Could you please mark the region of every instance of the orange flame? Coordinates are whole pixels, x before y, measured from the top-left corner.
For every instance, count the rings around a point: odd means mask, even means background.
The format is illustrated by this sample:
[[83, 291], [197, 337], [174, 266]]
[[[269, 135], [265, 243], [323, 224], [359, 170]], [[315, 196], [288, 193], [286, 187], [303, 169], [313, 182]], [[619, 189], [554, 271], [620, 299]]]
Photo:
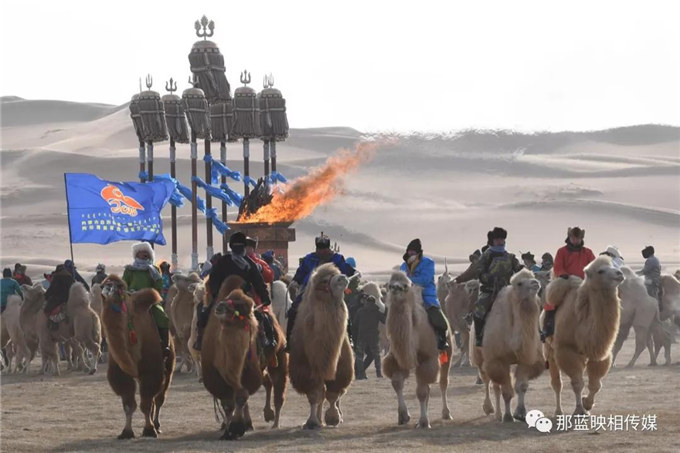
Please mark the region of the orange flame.
[[239, 223], [267, 223], [290, 222], [306, 217], [312, 213], [317, 206], [329, 202], [342, 192], [344, 188], [344, 179], [346, 175], [357, 170], [360, 165], [369, 161], [373, 156], [378, 145], [374, 143], [359, 143], [354, 150], [342, 149], [335, 155], [328, 158], [324, 165], [315, 168], [307, 175], [296, 179], [285, 185], [283, 193], [275, 192], [272, 201], [250, 216], [238, 220]]

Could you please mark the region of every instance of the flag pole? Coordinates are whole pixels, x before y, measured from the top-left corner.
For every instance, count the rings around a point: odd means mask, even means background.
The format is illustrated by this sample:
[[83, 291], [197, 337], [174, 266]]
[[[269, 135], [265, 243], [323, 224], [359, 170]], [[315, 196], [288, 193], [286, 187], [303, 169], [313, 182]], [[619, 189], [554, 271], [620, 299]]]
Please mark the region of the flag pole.
[[64, 173], [65, 192], [66, 196], [67, 218], [68, 225], [69, 229], [69, 238], [70, 250], [71, 260], [74, 264], [75, 265], [73, 249], [72, 235], [70, 219], [70, 213], [68, 193], [68, 188], [67, 184], [66, 173]]

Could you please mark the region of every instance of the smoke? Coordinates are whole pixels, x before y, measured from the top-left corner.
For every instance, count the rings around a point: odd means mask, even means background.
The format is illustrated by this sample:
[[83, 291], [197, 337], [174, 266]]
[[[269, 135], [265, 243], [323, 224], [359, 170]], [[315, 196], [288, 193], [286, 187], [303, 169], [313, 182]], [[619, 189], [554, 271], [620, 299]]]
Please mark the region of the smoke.
[[342, 149], [332, 156], [321, 166], [312, 169], [308, 175], [300, 177], [285, 185], [283, 193], [275, 192], [271, 203], [261, 207], [258, 211], [251, 215], [239, 220], [240, 223], [260, 223], [291, 222], [309, 216], [318, 206], [329, 202], [342, 193], [346, 176], [353, 172], [357, 171], [360, 166], [370, 161], [379, 145], [375, 143], [362, 142], [357, 144], [354, 150]]

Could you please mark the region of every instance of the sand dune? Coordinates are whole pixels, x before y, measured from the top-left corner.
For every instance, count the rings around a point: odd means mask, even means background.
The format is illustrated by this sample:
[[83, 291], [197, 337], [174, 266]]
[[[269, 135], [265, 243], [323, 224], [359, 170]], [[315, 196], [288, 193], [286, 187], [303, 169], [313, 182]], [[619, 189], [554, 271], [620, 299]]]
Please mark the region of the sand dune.
[[[291, 129], [289, 140], [277, 144], [279, 171], [289, 178], [303, 176], [311, 167], [320, 165], [339, 148], [350, 148], [361, 139], [381, 142], [372, 160], [345, 179], [344, 194], [295, 224], [298, 240], [290, 245], [291, 263], [313, 248], [313, 238], [322, 230], [338, 242], [344, 254], [355, 256], [362, 271], [382, 276], [400, 262], [404, 245], [414, 237], [422, 238], [427, 254], [434, 256], [441, 270], [445, 256], [454, 271], [464, 269], [469, 253], [484, 244], [486, 231], [498, 225], [509, 229], [508, 247], [511, 251], [554, 252], [563, 242], [567, 226], [579, 224], [588, 230], [586, 243], [598, 253], [611, 243], [618, 245], [629, 264], [640, 265], [639, 249], [653, 243], [662, 262], [671, 270], [680, 263], [680, 190], [680, 127], [644, 125], [602, 131], [523, 134], [511, 131], [458, 131], [449, 133], [371, 134], [344, 127]], [[114, 106], [53, 101], [32, 101], [6, 96], [1, 99], [2, 119], [0, 246], [3, 266], [19, 261], [29, 263], [29, 274], [40, 274], [70, 255], [63, 183], [63, 172], [89, 172], [109, 180], [137, 180], [137, 142], [126, 105]], [[75, 244], [74, 251], [79, 268], [86, 274], [102, 259], [115, 271], [130, 261], [129, 242], [106, 245]], [[184, 266], [189, 265], [190, 208], [179, 209], [180, 260]], [[186, 184], [190, 181], [189, 145], [178, 145], [178, 178]], [[169, 173], [167, 142], [155, 146], [155, 173]], [[254, 140], [251, 144], [251, 176], [262, 175], [261, 142]], [[228, 144], [228, 167], [242, 171], [242, 149], [239, 143]], [[199, 215], [199, 260], [205, 260], [205, 220]], [[159, 258], [169, 258], [169, 245], [156, 247]], [[166, 237], [171, 236], [166, 209]], [[241, 182], [230, 184], [239, 191]], [[203, 164], [199, 162], [199, 174], [203, 175]]]

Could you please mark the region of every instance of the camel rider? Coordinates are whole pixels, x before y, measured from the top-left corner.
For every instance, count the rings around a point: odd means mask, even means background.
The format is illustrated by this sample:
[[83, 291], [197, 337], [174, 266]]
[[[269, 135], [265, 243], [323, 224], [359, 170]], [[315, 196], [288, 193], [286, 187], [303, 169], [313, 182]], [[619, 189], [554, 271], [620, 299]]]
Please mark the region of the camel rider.
[[96, 273], [91, 280], [92, 287], [95, 284], [100, 284], [107, 278], [106, 269], [104, 264], [99, 263], [96, 267]]
[[660, 309], [661, 311], [661, 303], [659, 295], [661, 272], [661, 266], [659, 261], [655, 255], [655, 250], [653, 246], [646, 246], [641, 252], [645, 261], [643, 269], [637, 272], [638, 275], [643, 275], [645, 278], [645, 284], [649, 295], [659, 301]]
[[230, 275], [237, 275], [245, 280], [244, 291], [251, 294], [251, 287], [264, 305], [268, 306], [272, 303], [262, 276], [254, 262], [246, 256], [246, 236], [241, 232], [234, 232], [229, 239], [229, 245], [231, 252], [222, 255], [211, 269], [208, 282], [208, 289], [211, 300], [210, 306], [204, 308], [202, 303], [197, 305], [197, 338], [193, 348], [197, 350], [201, 349], [204, 330], [208, 323], [211, 310], [215, 303], [222, 284]]
[[[258, 242], [257, 238], [246, 237], [246, 243], [245, 252], [246, 256], [252, 260], [261, 275], [265, 285], [270, 285], [274, 279], [274, 273], [270, 266], [256, 253]], [[255, 316], [258, 322], [263, 328], [264, 335], [263, 342], [263, 347], [269, 347], [274, 348], [277, 343], [272, 321], [271, 320], [268, 306], [263, 306], [262, 310], [255, 310]], [[251, 291], [250, 294], [254, 299], [256, 306], [261, 304], [261, 299], [255, 292]]]
[[530, 252], [526, 252], [521, 255], [521, 258], [525, 267], [533, 272], [537, 272], [541, 270], [541, 267], [537, 265], [536, 261], [535, 260], [535, 256]]
[[[560, 248], [557, 252], [554, 263], [553, 270], [554, 275], [561, 278], [567, 279], [572, 275], [577, 276], [582, 279], [585, 279], [584, 268], [595, 259], [592, 250], [584, 246], [584, 242], [585, 230], [577, 226], [568, 229], [565, 241], [566, 245]], [[555, 316], [555, 307], [547, 303], [544, 306], [545, 315], [544, 318], [544, 327], [541, 336], [542, 341], [552, 336], [554, 332]]]
[[[466, 270], [462, 273], [455, 279], [456, 283], [469, 281], [470, 280], [475, 279], [478, 272], [478, 268], [480, 263], [480, 259], [484, 252], [492, 245], [492, 241], [490, 237], [491, 232], [487, 232], [487, 243], [480, 249], [475, 250], [469, 257], [470, 264]], [[468, 324], [471, 322], [470, 320]]]
[[272, 270], [274, 274], [273, 278], [275, 281], [280, 279], [283, 275], [282, 269], [280, 265], [276, 260], [274, 256], [274, 250], [269, 250], [261, 255], [262, 259], [267, 263]]
[[408, 245], [405, 253], [403, 256], [404, 263], [401, 264], [400, 270], [406, 273], [413, 284], [422, 288], [422, 297], [429, 321], [435, 331], [437, 339], [437, 346], [439, 350], [444, 351], [450, 347], [448, 343], [447, 336], [448, 324], [439, 304], [436, 293], [436, 287], [434, 279], [435, 273], [435, 265], [432, 259], [424, 256], [420, 239], [414, 239]]
[[12, 278], [12, 272], [10, 268], [5, 268], [3, 271], [3, 277], [0, 281], [0, 313], [4, 312], [7, 304], [7, 299], [9, 295], [18, 294], [23, 300], [23, 294], [19, 284], [16, 280]]
[[[151, 288], [157, 290], [160, 296], [163, 290], [163, 279], [160, 269], [154, 265], [155, 257], [154, 251], [150, 244], [146, 242], [140, 242], [132, 245], [132, 255], [134, 260], [132, 264], [125, 267], [122, 279], [127, 285], [128, 291], [137, 291], [142, 289]], [[169, 329], [170, 325], [169, 318], [161, 304], [153, 304], [150, 309], [158, 329], [159, 335], [164, 356], [166, 357], [170, 355], [169, 340]]]
[[31, 278], [26, 275], [27, 266], [17, 263], [15, 265], [14, 273], [13, 277], [20, 286], [25, 284], [31, 286], [33, 285]]
[[548, 252], [547, 252], [542, 255], [541, 269], [540, 267], [541, 272], [542, 271], [548, 271], [552, 270], [554, 263], [554, 261], [552, 255]]
[[[356, 314], [362, 305], [359, 298], [359, 286], [360, 282], [358, 278], [350, 280], [349, 284], [346, 290], [345, 289], [344, 301], [347, 307], [350, 322], [352, 325]], [[346, 257], [345, 263], [356, 270], [357, 268], [356, 260], [352, 257]], [[353, 337], [356, 329], [352, 326]]]
[[[495, 226], [488, 234], [492, 244], [482, 255], [475, 275], [470, 278], [478, 278], [480, 282], [480, 291], [479, 296], [473, 307], [473, 320], [475, 328], [475, 346], [482, 346], [483, 332], [486, 318], [492, 306], [499, 291], [509, 283], [511, 276], [522, 268], [514, 254], [507, 252], [505, 247], [507, 235], [507, 230]], [[459, 276], [454, 280], [458, 283], [466, 281]]]
[[[294, 275], [292, 285], [298, 286], [297, 295], [288, 312], [288, 320], [286, 336], [287, 340], [287, 344], [290, 344], [290, 339], [297, 313], [298, 307], [302, 299], [306, 285], [310, 278], [313, 272], [318, 266], [331, 262], [339, 269], [341, 273], [349, 277], [355, 275], [355, 269], [346, 263], [344, 256], [339, 253], [333, 251], [330, 247], [330, 238], [321, 232], [321, 235], [315, 238], [316, 251], [308, 254], [303, 258], [301, 258], [300, 265]], [[351, 325], [348, 317], [348, 335], [351, 342]]]
[[59, 265], [51, 275], [50, 285], [45, 294], [46, 303], [43, 310], [48, 319], [48, 328], [51, 330], [57, 330], [60, 322], [66, 319], [66, 313], [60, 309], [67, 303], [70, 288], [75, 281], [71, 272], [65, 269], [65, 265]]

